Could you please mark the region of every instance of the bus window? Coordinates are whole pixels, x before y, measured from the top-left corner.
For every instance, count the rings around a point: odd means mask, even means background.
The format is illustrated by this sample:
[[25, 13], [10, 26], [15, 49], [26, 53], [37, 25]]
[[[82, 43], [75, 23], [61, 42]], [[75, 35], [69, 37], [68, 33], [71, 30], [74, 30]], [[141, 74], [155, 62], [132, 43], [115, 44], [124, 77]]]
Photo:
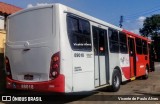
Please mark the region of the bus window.
[[108, 32], [109, 38], [109, 40], [110, 52], [117, 53], [119, 52], [119, 48], [118, 37], [118, 31], [114, 30], [109, 28]]
[[92, 28], [93, 32], [93, 40], [94, 44], [93, 42], [94, 46], [94, 54], [97, 55], [98, 55], [99, 52], [98, 51], [99, 46], [98, 45], [98, 40], [99, 42], [98, 37], [98, 32], [97, 28], [93, 26]]
[[119, 32], [120, 46], [120, 52], [123, 53], [128, 53], [127, 45], [126, 34], [122, 32]]
[[92, 29], [93, 31], [93, 35], [94, 49], [95, 55], [99, 55], [104, 56], [105, 54], [105, 49], [106, 51], [105, 46], [105, 38], [106, 30], [104, 30], [100, 28], [94, 27], [93, 25]]
[[146, 55], [148, 54], [147, 43], [147, 41], [143, 40], [142, 41], [142, 46], [143, 54]]
[[136, 38], [136, 48], [137, 54], [142, 54], [142, 42], [140, 38]]
[[129, 53], [130, 57], [134, 57], [135, 53], [134, 40], [134, 39], [129, 37], [128, 40]]
[[105, 37], [104, 34], [105, 36], [105, 31], [104, 30], [100, 30], [99, 33], [99, 54], [101, 55], [105, 55], [105, 45], [104, 47], [105, 43], [105, 39], [104, 41]]
[[91, 39], [90, 26], [89, 22], [85, 20], [80, 19], [76, 17], [68, 16], [67, 18], [68, 34], [70, 42], [70, 44], [73, 50], [80, 51], [91, 51]]

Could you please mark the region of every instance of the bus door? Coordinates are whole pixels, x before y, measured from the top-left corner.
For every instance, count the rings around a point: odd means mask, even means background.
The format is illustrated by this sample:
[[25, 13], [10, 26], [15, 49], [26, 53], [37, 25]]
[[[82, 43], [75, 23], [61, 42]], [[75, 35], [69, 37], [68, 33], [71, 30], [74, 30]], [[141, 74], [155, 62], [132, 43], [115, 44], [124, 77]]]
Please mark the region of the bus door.
[[155, 70], [154, 63], [154, 52], [153, 45], [150, 44], [152, 43], [148, 43], [148, 47], [149, 57], [149, 61], [150, 71], [154, 71]]
[[134, 80], [136, 75], [136, 58], [135, 49], [135, 45], [134, 38], [128, 37], [128, 42], [129, 50], [130, 64], [130, 69], [131, 73], [130, 76], [131, 80]]
[[95, 78], [94, 76], [95, 83], [95, 87], [101, 86], [107, 84], [109, 81], [109, 63], [108, 50], [107, 33], [107, 29], [103, 29], [95, 26], [92, 26], [93, 37], [94, 51], [94, 70], [95, 76], [94, 74]]

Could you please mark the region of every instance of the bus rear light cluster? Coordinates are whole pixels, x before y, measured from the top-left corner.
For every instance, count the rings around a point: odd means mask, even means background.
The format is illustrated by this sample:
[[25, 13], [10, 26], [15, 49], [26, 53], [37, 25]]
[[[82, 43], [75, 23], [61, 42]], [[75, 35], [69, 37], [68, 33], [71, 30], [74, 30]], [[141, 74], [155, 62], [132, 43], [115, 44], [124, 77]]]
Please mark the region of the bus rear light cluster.
[[12, 79], [11, 68], [10, 67], [10, 63], [8, 57], [6, 55], [5, 60], [5, 64], [6, 74], [8, 78]]
[[50, 79], [54, 79], [57, 78], [60, 73], [60, 53], [58, 52], [54, 54], [51, 58], [50, 71], [50, 76], [49, 74]]

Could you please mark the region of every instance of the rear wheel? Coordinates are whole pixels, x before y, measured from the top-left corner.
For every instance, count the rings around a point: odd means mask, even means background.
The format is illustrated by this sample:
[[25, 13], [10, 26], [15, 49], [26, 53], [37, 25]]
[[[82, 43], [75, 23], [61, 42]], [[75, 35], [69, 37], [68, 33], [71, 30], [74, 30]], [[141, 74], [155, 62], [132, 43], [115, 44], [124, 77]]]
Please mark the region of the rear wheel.
[[148, 68], [146, 65], [145, 75], [141, 77], [144, 79], [148, 79], [149, 75]]
[[115, 70], [113, 74], [112, 79], [111, 91], [115, 92], [119, 90], [120, 88], [121, 80], [121, 76], [119, 71], [117, 70]]

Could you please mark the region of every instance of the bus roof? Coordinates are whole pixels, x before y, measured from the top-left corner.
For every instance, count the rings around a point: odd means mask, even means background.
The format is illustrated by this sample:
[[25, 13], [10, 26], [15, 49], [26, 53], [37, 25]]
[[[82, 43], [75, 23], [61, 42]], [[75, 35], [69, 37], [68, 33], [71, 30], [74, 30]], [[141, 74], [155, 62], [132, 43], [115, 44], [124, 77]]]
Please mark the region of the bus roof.
[[145, 37], [141, 36], [137, 34], [124, 29], [123, 32], [131, 36], [143, 39], [148, 41], [152, 41], [151, 40]]
[[117, 30], [121, 31], [124, 29], [117, 27], [119, 26], [116, 26], [101, 20], [87, 14], [83, 13], [79, 11], [69, 7], [59, 3], [53, 3], [55, 4], [50, 4], [44, 5], [36, 6], [29, 8], [24, 9], [9, 16], [8, 18], [12, 17], [13, 16], [18, 15], [22, 13], [23, 13], [37, 9], [47, 8], [52, 7], [57, 5], [58, 6], [61, 8], [67, 8], [67, 11], [64, 10], [64, 12], [72, 13], [75, 14], [79, 14], [76, 16], [80, 16], [87, 19], [98, 23], [105, 26], [113, 28]]
[[24, 9], [9, 16], [8, 18], [9, 18], [16, 15], [29, 11], [31, 11], [37, 9], [47, 8], [52, 7], [57, 5], [58, 6], [61, 8], [67, 8], [67, 11], [63, 11], [65, 12], [72, 13], [76, 15], [77, 13], [78, 15], [76, 16], [79, 16], [89, 20], [97, 23], [101, 25], [103, 25], [107, 27], [109, 27], [115, 29], [119, 31], [121, 31], [125, 32], [125, 33], [135, 37], [141, 38], [148, 41], [152, 41], [149, 39], [144, 37], [137, 34], [131, 32], [127, 30], [123, 29], [119, 27], [106, 22], [102, 20], [96, 18], [87, 14], [86, 14], [74, 9], [59, 3], [55, 3], [53, 4], [49, 4], [45, 5], [35, 6], [30, 8]]

